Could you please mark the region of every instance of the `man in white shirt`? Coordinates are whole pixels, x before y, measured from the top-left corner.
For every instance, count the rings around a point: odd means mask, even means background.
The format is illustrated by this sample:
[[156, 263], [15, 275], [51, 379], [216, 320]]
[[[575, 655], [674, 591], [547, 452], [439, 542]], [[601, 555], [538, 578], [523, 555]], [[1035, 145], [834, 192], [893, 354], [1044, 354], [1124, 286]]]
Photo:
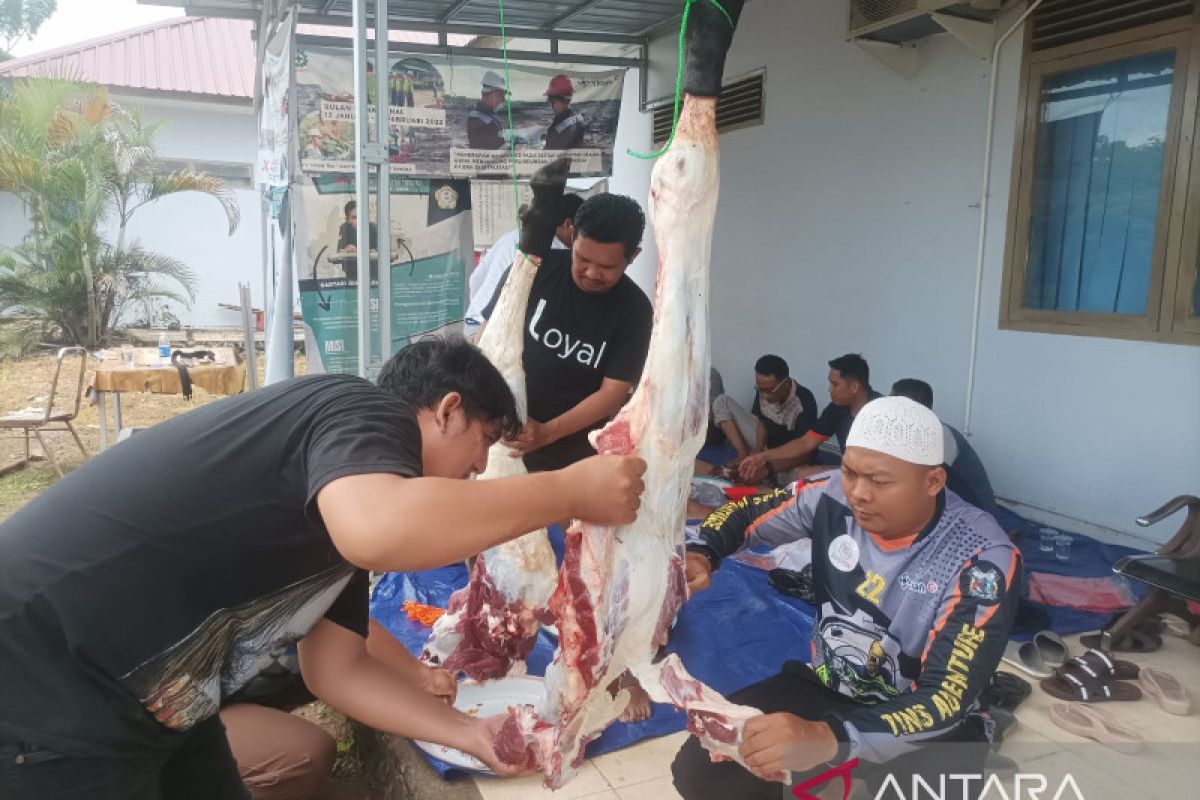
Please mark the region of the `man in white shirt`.
[[[514, 261], [519, 237], [519, 227], [500, 236], [484, 255], [476, 268], [469, 277], [468, 285], [471, 300], [465, 317], [469, 332], [484, 321], [482, 312], [496, 292], [497, 285]], [[567, 249], [572, 242], [574, 233], [573, 218], [583, 201], [579, 195], [567, 194], [562, 197], [560, 223], [556, 229], [552, 249]]]

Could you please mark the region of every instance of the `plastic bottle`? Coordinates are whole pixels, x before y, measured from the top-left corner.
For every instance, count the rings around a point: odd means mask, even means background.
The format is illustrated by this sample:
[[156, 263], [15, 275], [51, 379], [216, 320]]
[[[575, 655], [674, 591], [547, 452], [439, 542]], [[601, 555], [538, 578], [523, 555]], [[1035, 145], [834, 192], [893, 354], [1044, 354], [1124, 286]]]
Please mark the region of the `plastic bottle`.
[[160, 334], [158, 342], [158, 350], [161, 363], [166, 364], [170, 363], [170, 344], [166, 333], [165, 331]]

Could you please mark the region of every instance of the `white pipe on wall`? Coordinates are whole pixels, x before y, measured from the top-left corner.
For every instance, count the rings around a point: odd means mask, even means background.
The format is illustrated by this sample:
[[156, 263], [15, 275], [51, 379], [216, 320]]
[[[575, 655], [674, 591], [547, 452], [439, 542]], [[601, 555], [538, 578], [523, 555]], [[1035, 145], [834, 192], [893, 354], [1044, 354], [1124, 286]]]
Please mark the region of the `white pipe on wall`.
[[972, 432], [972, 411], [976, 366], [978, 358], [978, 337], [989, 203], [992, 160], [992, 149], [996, 99], [998, 83], [998, 65], [1001, 48], [1011, 35], [1017, 31], [1043, 0], [1033, 0], [1020, 17], [995, 42], [992, 53], [988, 99], [984, 155], [984, 165], [981, 186], [980, 214], [969, 362], [965, 399], [964, 434], [969, 436]]

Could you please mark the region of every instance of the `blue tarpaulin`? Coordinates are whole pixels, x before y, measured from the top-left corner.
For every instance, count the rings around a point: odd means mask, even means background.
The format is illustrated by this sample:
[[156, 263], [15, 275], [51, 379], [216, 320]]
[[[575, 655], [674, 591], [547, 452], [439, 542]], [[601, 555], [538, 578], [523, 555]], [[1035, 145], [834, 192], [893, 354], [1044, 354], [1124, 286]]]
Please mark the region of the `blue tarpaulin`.
[[[729, 558], [713, 576], [712, 587], [685, 602], [672, 631], [667, 650], [678, 653], [691, 674], [725, 695], [776, 674], [785, 660], [809, 660], [815, 609], [807, 603], [780, 594], [767, 583], [766, 572]], [[412, 652], [420, 654], [430, 629], [408, 618], [401, 607], [404, 599], [446, 608], [451, 593], [466, 584], [468, 575], [464, 564], [415, 573], [392, 573], [384, 576], [376, 586], [371, 601], [371, 615]], [[1027, 570], [1082, 577], [1109, 577], [1113, 563], [1123, 555], [1138, 552], [1129, 548], [1107, 545], [1085, 536], [1075, 535], [1069, 562], [1061, 562], [1039, 550], [1035, 533], [1023, 536], [1019, 542]], [[651, 718], [636, 724], [615, 723], [587, 748], [589, 757], [617, 750], [647, 738], [670, 734], [686, 727], [684, 715], [667, 706], [655, 705]], [[1060, 607], [1042, 606], [1051, 620], [1050, 628], [1062, 634], [1098, 629], [1109, 616]], [[557, 645], [554, 638], [542, 631], [528, 660], [529, 674], [543, 675]], [[1010, 511], [1002, 510], [1001, 524], [1007, 531], [1030, 530], [1027, 521]], [[551, 542], [561, 562], [563, 532], [552, 525]], [[449, 777], [456, 769], [427, 756], [439, 774]]]

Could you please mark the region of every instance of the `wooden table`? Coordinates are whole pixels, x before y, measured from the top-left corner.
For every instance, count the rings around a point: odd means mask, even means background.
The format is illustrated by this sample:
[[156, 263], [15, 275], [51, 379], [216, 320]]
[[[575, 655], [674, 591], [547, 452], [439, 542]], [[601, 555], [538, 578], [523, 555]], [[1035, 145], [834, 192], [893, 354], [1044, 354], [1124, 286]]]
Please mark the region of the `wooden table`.
[[[132, 366], [124, 364], [121, 347], [105, 349], [95, 372], [92, 387], [96, 394], [100, 426], [100, 450], [106, 449], [108, 445], [107, 395], [114, 394], [114, 436], [119, 434], [122, 428], [121, 394], [127, 392], [147, 392], [161, 394], [182, 394], [182, 386], [178, 369], [172, 365], [162, 363], [157, 348], [134, 348]], [[245, 366], [238, 363], [233, 348], [197, 348], [187, 350], [209, 349], [217, 355], [217, 363], [188, 367], [188, 373], [192, 384], [215, 394], [231, 395], [241, 393], [245, 382]]]

